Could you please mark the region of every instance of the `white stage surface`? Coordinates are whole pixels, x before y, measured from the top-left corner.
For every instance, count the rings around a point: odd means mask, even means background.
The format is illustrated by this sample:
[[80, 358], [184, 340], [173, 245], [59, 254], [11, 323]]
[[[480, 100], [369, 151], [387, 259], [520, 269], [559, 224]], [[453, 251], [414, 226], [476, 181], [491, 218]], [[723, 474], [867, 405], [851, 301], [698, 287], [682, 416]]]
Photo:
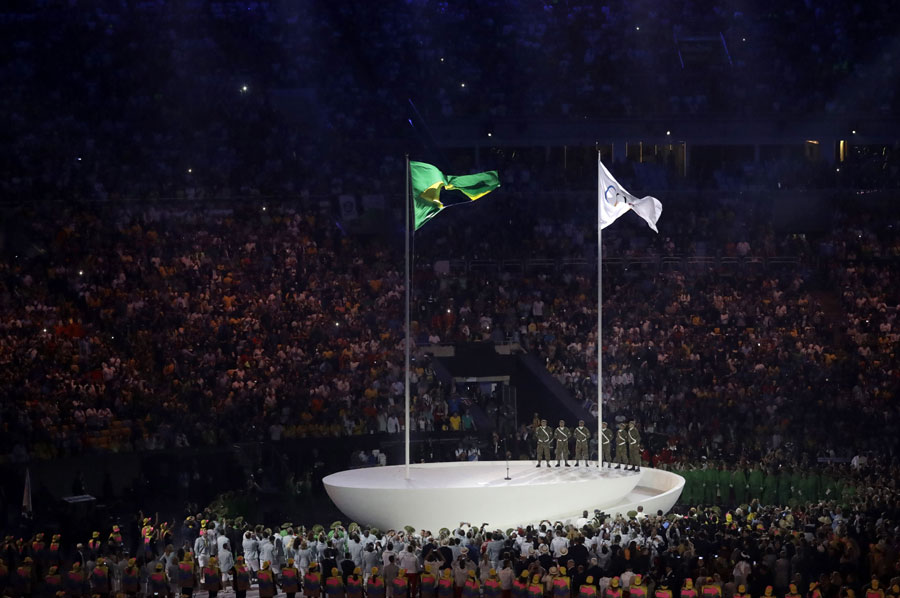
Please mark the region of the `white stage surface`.
[[645, 468], [639, 472], [593, 467], [535, 468], [536, 461], [509, 461], [510, 480], [506, 480], [506, 462], [477, 461], [410, 465], [410, 478], [406, 479], [404, 465], [347, 470], [325, 477], [323, 482], [328, 494], [337, 507], [353, 521], [385, 530], [410, 526], [435, 532], [443, 527], [453, 528], [463, 520], [477, 526], [486, 521], [492, 528], [506, 529], [547, 519], [552, 521], [577, 519], [586, 509], [592, 517], [594, 508], [613, 514], [627, 511], [643, 504], [645, 512], [669, 511], [680, 495], [684, 485], [684, 479], [670, 472]]

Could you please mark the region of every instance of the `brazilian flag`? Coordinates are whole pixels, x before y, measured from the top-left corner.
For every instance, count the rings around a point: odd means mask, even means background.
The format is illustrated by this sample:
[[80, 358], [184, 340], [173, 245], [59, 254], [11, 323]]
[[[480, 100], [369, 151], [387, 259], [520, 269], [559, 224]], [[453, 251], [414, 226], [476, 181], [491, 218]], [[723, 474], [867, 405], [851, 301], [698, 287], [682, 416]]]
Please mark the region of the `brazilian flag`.
[[446, 207], [440, 200], [441, 189], [458, 190], [472, 201], [477, 200], [500, 186], [497, 171], [488, 171], [475, 174], [454, 176], [444, 174], [434, 166], [426, 163], [410, 161], [409, 165], [413, 196], [415, 230], [417, 230]]

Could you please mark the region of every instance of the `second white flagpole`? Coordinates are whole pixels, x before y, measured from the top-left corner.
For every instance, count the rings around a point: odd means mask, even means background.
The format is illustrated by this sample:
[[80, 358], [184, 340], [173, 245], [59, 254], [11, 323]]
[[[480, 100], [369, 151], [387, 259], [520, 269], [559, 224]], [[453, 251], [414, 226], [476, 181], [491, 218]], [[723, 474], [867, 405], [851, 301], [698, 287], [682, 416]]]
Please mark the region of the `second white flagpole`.
[[598, 147], [597, 153], [598, 161], [597, 207], [598, 213], [597, 227], [598, 241], [598, 254], [597, 258], [598, 276], [597, 333], [596, 337], [597, 347], [597, 400], [598, 406], [597, 410], [598, 424], [598, 468], [602, 468], [603, 464], [602, 450], [603, 438], [602, 424], [603, 420], [602, 399], [602, 220], [601, 216], [602, 210], [600, 192], [601, 153]]
[[411, 257], [410, 252], [410, 239], [411, 235], [410, 216], [410, 171], [409, 158], [407, 154], [406, 159], [405, 197], [405, 318], [405, 418], [405, 478], [410, 479], [410, 355], [411, 351], [410, 328], [411, 275], [410, 270]]

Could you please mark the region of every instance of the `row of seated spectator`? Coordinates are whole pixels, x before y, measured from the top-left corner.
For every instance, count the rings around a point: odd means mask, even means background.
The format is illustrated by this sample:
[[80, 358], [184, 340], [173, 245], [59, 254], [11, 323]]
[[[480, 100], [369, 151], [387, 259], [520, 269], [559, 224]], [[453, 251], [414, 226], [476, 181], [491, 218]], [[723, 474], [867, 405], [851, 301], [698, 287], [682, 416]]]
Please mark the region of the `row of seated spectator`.
[[[106, 204], [52, 213], [33, 207], [11, 218], [29, 243], [5, 254], [0, 266], [2, 388], [2, 455], [15, 461], [90, 451], [124, 451], [248, 440], [399, 431], [402, 420], [402, 259], [397, 246], [387, 239], [346, 236], [321, 218], [289, 209], [135, 209]], [[709, 253], [795, 254], [799, 262], [780, 267], [738, 269], [734, 266], [663, 271], [612, 266], [604, 280], [604, 392], [609, 418], [638, 417], [642, 431], [666, 435], [688, 457], [761, 456], [788, 445], [796, 458], [834, 451], [846, 457], [884, 441], [871, 427], [889, 435], [896, 426], [896, 372], [886, 367], [895, 343], [896, 291], [890, 286], [894, 261], [860, 261], [865, 256], [896, 256], [900, 245], [890, 222], [847, 217], [820, 241], [776, 234], [754, 207], [725, 202], [693, 211], [669, 210], [660, 237], [624, 222], [604, 232], [606, 255], [662, 255], [705, 247]], [[587, 268], [547, 272], [435, 276], [427, 269], [435, 256], [543, 255], [552, 259], [591, 253], [591, 217], [579, 221], [584, 207], [572, 206], [567, 217], [539, 216], [520, 202], [514, 211], [500, 197], [443, 213], [417, 241], [419, 269], [414, 289], [415, 338], [424, 343], [479, 339], [513, 341], [544, 359], [550, 372], [589, 408], [596, 393], [596, 275]], [[441, 388], [425, 359], [413, 371], [414, 427], [451, 428], [465, 416], [465, 403], [454, 389]], [[841, 294], [829, 291], [822, 278], [833, 280]]]
[[579, 591], [586, 585], [603, 597], [652, 595], [659, 588], [685, 598], [701, 594], [712, 597], [755, 596], [852, 598], [856, 595], [898, 596], [900, 580], [896, 526], [898, 511], [895, 483], [898, 473], [896, 465], [873, 461], [857, 467], [841, 466], [831, 470], [833, 485], [855, 489], [838, 497], [799, 500], [788, 506], [756, 500], [740, 506], [709, 507], [688, 504], [672, 513], [645, 513], [642, 508], [610, 518], [599, 512], [563, 521], [546, 521], [504, 529], [449, 522], [441, 530], [379, 530], [363, 524], [334, 522], [329, 529], [319, 523], [253, 524], [242, 517], [228, 518], [208, 509], [174, 525], [138, 515], [130, 524], [97, 527], [89, 538], [62, 537], [52, 526], [6, 534], [0, 549], [0, 592], [12, 596], [29, 595], [64, 585], [70, 594], [142, 591], [148, 582], [148, 594], [191, 587], [204, 583], [203, 589], [221, 589], [221, 573], [231, 574], [239, 591], [255, 581], [260, 568], [277, 577], [291, 568], [311, 595], [332, 576], [364, 582], [374, 576], [390, 586], [396, 577], [408, 575], [410, 596], [417, 597], [419, 588], [445, 577], [458, 591], [470, 580], [498, 590], [497, 595], [518, 596], [524, 582], [530, 595], [566, 598], [587, 595]]

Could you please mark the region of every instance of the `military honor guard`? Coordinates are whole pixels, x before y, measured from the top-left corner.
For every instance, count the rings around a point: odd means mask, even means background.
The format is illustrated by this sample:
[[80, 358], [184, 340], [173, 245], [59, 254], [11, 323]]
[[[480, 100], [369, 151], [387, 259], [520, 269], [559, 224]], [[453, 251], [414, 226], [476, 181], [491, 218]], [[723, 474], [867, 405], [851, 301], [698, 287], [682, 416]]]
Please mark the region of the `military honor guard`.
[[570, 429], [565, 425], [565, 421], [561, 419], [559, 422], [559, 426], [554, 430], [554, 437], [556, 441], [556, 453], [557, 463], [556, 468], [560, 467], [562, 461], [564, 461], [566, 468], [570, 466], [568, 462], [569, 450], [569, 440], [572, 435]]
[[550, 449], [550, 445], [553, 435], [552, 431], [547, 424], [547, 419], [542, 419], [539, 427], [536, 428], [535, 435], [537, 442], [537, 467], [541, 467], [541, 460], [547, 460], [547, 466], [550, 467], [549, 459], [551, 458]]
[[641, 455], [640, 434], [637, 428], [634, 420], [631, 420], [627, 429], [628, 451], [628, 462], [631, 466], [631, 471], [639, 471], [641, 463]]
[[611, 449], [613, 438], [613, 432], [608, 427], [607, 422], [602, 422], [601, 427], [601, 448], [602, 462], [606, 464], [607, 467], [612, 467], [612, 456]]
[[617, 462], [616, 469], [621, 469], [622, 464], [628, 465], [629, 459], [628, 452], [627, 431], [624, 423], [619, 423], [617, 427], [616, 438], [616, 453], [615, 457]]
[[579, 462], [583, 460], [586, 467], [588, 465], [589, 455], [589, 443], [591, 436], [590, 430], [585, 425], [584, 420], [579, 420], [579, 425], [575, 429], [573, 433], [575, 440], [575, 467], [579, 466]]

